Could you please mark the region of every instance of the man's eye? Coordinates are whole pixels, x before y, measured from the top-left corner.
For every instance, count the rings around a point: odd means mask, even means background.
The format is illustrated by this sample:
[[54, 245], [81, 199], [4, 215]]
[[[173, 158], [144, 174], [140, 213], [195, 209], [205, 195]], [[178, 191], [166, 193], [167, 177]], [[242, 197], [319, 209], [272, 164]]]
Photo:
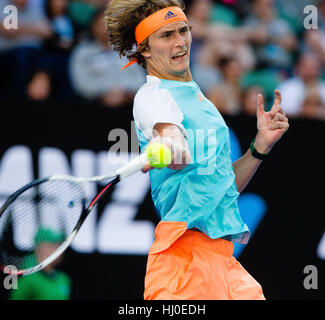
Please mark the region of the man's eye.
[[171, 34], [165, 34], [163, 37], [167, 38], [171, 36]]

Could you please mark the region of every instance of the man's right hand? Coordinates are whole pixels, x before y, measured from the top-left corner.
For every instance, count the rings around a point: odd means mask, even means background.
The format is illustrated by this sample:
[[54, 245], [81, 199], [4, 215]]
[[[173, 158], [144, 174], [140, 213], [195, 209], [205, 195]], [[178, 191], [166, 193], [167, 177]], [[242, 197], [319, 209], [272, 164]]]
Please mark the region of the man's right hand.
[[[167, 123], [160, 123], [155, 125], [153, 132], [155, 137], [151, 140], [150, 140], [149, 144], [156, 143], [163, 143], [172, 150], [172, 163], [167, 167], [173, 170], [182, 170], [191, 162], [191, 158], [189, 149], [186, 141], [180, 129], [176, 125]], [[141, 170], [145, 173], [155, 168], [148, 164]]]

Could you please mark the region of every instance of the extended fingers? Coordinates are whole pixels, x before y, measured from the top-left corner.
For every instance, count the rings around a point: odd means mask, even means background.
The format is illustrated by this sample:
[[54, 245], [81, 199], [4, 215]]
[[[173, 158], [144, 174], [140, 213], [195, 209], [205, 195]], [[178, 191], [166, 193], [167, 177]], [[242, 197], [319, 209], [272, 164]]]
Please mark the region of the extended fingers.
[[277, 113], [283, 113], [283, 111], [281, 107], [281, 105], [275, 104], [274, 105], [271, 110], [270, 112], [271, 116], [272, 119]]
[[276, 113], [280, 113], [285, 116], [285, 114], [282, 109], [281, 105], [282, 99], [280, 91], [276, 90], [275, 91], [275, 97], [274, 104], [270, 112], [272, 118], [274, 117]]
[[282, 101], [282, 97], [280, 91], [276, 89], [275, 90], [275, 99], [274, 104], [276, 105], [280, 105]]
[[264, 100], [262, 95], [260, 94], [258, 94], [257, 99], [257, 115], [259, 116], [260, 114], [264, 114]]

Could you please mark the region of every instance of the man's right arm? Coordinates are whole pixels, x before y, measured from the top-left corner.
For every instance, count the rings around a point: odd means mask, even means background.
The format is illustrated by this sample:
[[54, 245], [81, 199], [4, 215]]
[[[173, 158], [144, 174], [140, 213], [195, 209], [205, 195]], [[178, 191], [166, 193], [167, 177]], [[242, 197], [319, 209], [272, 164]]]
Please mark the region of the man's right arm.
[[[173, 124], [167, 123], [156, 123], [153, 129], [153, 135], [154, 137], [149, 143], [159, 142], [164, 144], [170, 148], [172, 152], [172, 163], [167, 167], [174, 170], [181, 170], [185, 168], [191, 161], [191, 156], [189, 148], [186, 140], [183, 134], [178, 126]], [[147, 172], [153, 168], [148, 163], [142, 170], [143, 172]]]

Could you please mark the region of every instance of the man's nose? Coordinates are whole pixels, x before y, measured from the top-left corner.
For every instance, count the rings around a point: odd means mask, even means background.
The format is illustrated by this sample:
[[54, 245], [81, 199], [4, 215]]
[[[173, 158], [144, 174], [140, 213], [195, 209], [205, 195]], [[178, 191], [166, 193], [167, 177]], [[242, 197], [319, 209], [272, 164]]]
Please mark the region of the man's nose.
[[185, 37], [179, 33], [177, 33], [176, 36], [176, 45], [179, 46], [184, 47], [186, 44]]

